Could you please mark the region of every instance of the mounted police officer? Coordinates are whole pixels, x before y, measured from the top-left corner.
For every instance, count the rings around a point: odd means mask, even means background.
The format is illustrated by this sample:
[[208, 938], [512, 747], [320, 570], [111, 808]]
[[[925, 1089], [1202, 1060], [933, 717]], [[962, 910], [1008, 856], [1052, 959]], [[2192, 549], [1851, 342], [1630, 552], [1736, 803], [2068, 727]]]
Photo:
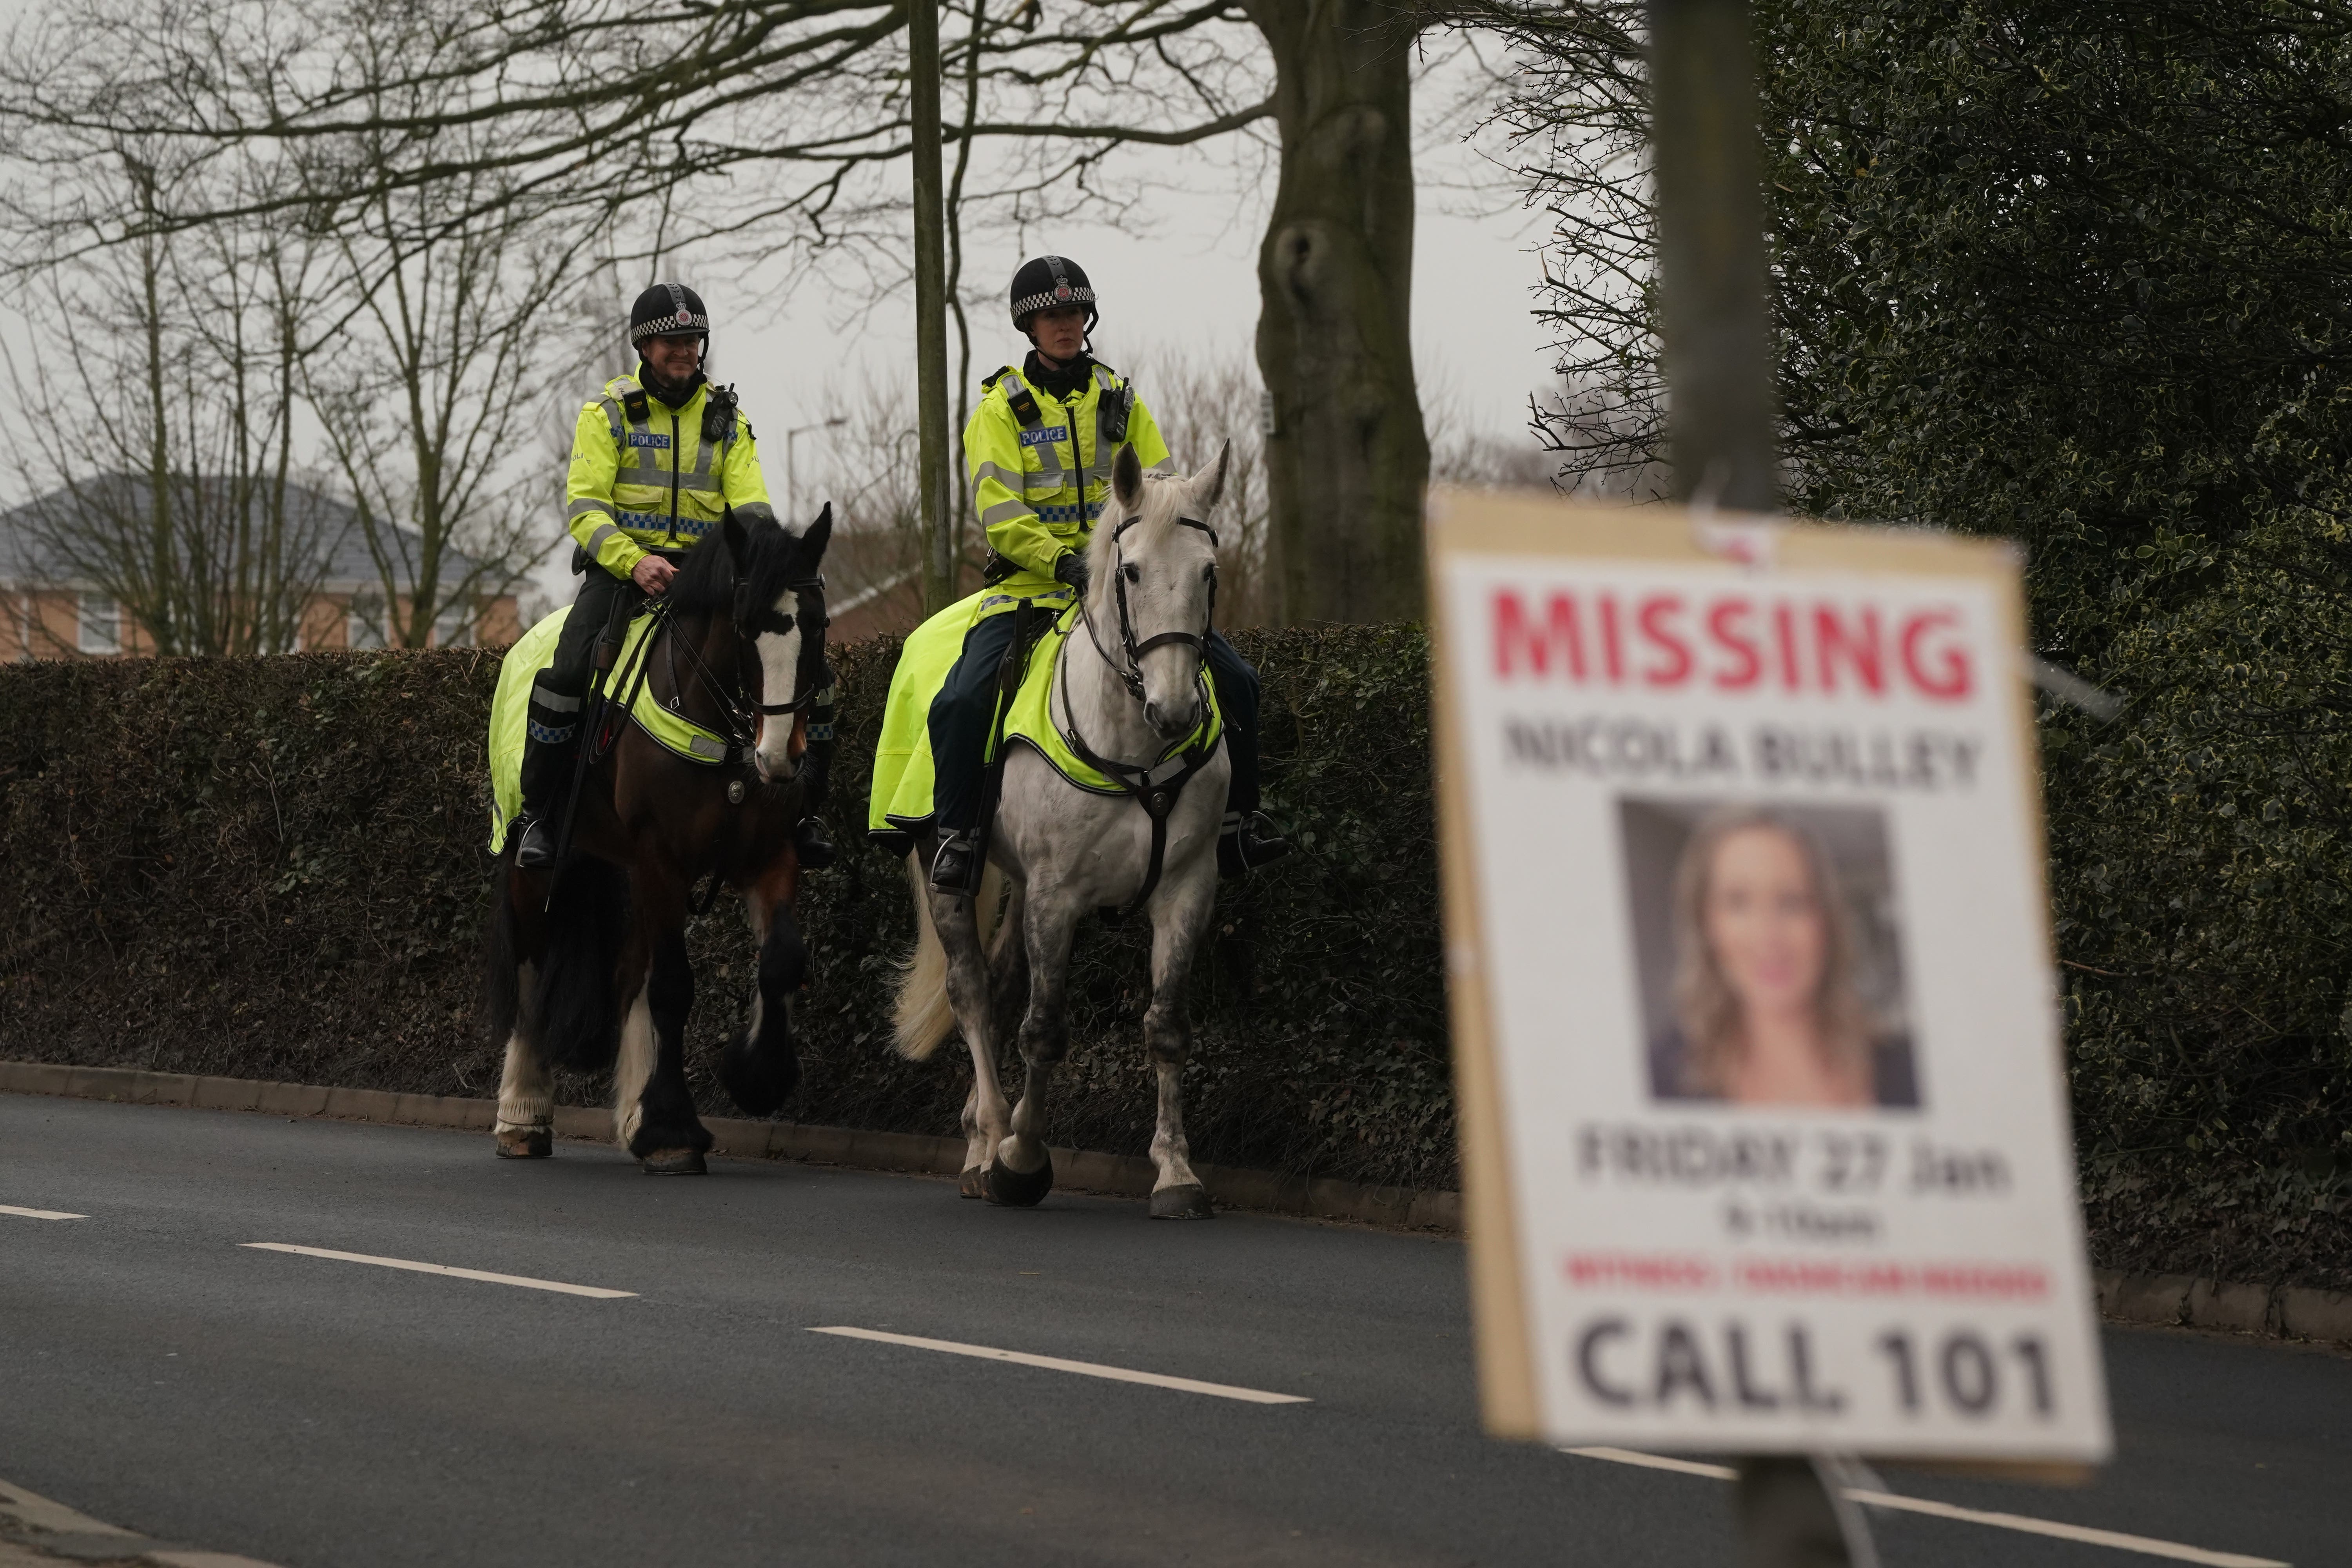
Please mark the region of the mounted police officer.
[[[576, 426], [567, 483], [567, 528], [577, 544], [573, 569], [584, 576], [550, 667], [538, 677], [530, 700], [521, 772], [520, 866], [552, 866], [574, 773], [581, 714], [597, 642], [623, 597], [628, 610], [666, 593], [681, 559], [731, 509], [740, 520], [774, 519], [749, 420], [740, 415], [732, 387], [714, 387], [705, 378], [710, 319], [698, 293], [677, 283], [658, 283], [641, 293], [631, 310], [627, 339], [641, 359], [636, 374], [614, 377], [582, 408]], [[834, 848], [813, 816], [799, 825], [799, 847], [803, 866], [829, 865]], [[817, 799], [828, 759], [812, 745], [806, 798]]]
[[[1131, 444], [1146, 470], [1171, 470], [1170, 454], [1150, 414], [1129, 383], [1092, 357], [1087, 338], [1097, 318], [1095, 292], [1084, 269], [1069, 258], [1045, 255], [1024, 262], [1013, 278], [1009, 300], [1012, 321], [1034, 344], [1020, 368], [1003, 367], [984, 380], [985, 394], [964, 432], [965, 457], [980, 516], [992, 549], [985, 578], [1004, 599], [1082, 597], [1087, 588], [1087, 546], [1109, 494], [1112, 464], [1119, 446]], [[942, 892], [972, 892], [982, 871], [976, 831], [998, 669], [1013, 636], [1014, 616], [984, 613], [974, 624], [929, 714], [938, 843], [931, 884]], [[1277, 858], [1290, 848], [1258, 809], [1258, 676], [1213, 629], [1205, 649], [1231, 757], [1231, 785], [1218, 853], [1221, 868], [1230, 876]]]

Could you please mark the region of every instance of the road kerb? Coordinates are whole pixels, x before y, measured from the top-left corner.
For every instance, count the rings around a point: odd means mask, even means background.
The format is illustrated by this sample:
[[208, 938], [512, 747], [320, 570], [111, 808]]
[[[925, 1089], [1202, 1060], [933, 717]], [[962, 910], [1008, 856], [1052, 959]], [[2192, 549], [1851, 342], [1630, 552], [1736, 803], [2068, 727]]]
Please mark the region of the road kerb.
[[[231, 1109], [378, 1123], [488, 1131], [495, 1122], [496, 1106], [491, 1100], [47, 1064], [0, 1061], [0, 1090], [122, 1102]], [[1376, 1186], [1244, 1169], [1196, 1165], [1213, 1201], [1221, 1207], [1458, 1235], [1461, 1226], [1460, 1197], [1452, 1192]], [[719, 1153], [950, 1176], [961, 1169], [965, 1145], [961, 1138], [712, 1117], [705, 1119]], [[1148, 1158], [1056, 1148], [1052, 1151], [1062, 1189], [1139, 1198], [1150, 1195], [1157, 1172]], [[553, 1131], [560, 1137], [603, 1142], [612, 1136], [612, 1113], [601, 1107], [558, 1106], [553, 1112]]]

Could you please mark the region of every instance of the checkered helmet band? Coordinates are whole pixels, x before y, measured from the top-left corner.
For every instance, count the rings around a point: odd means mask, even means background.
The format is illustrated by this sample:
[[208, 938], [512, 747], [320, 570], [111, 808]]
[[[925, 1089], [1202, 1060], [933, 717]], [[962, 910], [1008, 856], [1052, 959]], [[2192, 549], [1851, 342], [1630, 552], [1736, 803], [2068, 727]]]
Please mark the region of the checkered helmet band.
[[1097, 300], [1086, 273], [1076, 263], [1060, 256], [1043, 256], [1027, 260], [1016, 272], [1009, 293], [1010, 314], [1017, 328], [1034, 312], [1070, 306], [1082, 306], [1087, 312], [1090, 327], [1097, 313]]
[[631, 310], [628, 340], [634, 346], [651, 337], [692, 334], [709, 337], [710, 319], [699, 296], [692, 289], [673, 282], [657, 283], [642, 292]]

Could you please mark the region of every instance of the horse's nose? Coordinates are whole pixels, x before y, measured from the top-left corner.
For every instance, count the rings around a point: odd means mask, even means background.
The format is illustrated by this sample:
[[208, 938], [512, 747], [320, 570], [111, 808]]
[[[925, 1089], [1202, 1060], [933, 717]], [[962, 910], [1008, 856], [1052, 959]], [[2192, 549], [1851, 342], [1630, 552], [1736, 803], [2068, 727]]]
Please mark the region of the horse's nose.
[[790, 780], [795, 775], [796, 768], [790, 755], [772, 759], [764, 746], [755, 745], [751, 753], [754, 770], [759, 780], [762, 784]]
[[1200, 703], [1196, 693], [1179, 704], [1164, 704], [1155, 700], [1146, 701], [1145, 708], [1147, 721], [1161, 734], [1173, 737], [1187, 733], [1197, 725]]

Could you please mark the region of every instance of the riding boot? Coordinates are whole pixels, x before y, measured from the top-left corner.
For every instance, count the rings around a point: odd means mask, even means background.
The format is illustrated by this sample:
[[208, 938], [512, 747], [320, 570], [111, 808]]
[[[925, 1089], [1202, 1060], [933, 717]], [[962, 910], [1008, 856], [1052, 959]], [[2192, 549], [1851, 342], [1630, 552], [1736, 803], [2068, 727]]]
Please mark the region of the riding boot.
[[940, 834], [931, 868], [930, 883], [934, 891], [950, 895], [975, 896], [984, 863], [976, 830], [942, 829]]
[[514, 827], [521, 831], [516, 857], [518, 866], [541, 870], [555, 863], [562, 812], [569, 795], [574, 768], [582, 698], [549, 688], [543, 675], [533, 687], [527, 711], [525, 752], [520, 768], [522, 802]]
[[824, 869], [834, 865], [837, 858], [837, 849], [820, 816], [808, 816], [796, 824], [794, 835], [796, 859], [803, 869]]
[[1253, 810], [1247, 813], [1228, 813], [1218, 843], [1218, 861], [1221, 877], [1228, 879], [1242, 877], [1250, 870], [1287, 855], [1294, 847], [1265, 812]]
[[804, 813], [794, 830], [795, 853], [800, 866], [805, 869], [828, 869], [837, 860], [837, 849], [819, 815], [829, 795], [830, 772], [836, 743], [834, 733], [835, 695], [830, 680], [814, 700], [810, 715], [807, 744], [800, 763], [801, 806]]

